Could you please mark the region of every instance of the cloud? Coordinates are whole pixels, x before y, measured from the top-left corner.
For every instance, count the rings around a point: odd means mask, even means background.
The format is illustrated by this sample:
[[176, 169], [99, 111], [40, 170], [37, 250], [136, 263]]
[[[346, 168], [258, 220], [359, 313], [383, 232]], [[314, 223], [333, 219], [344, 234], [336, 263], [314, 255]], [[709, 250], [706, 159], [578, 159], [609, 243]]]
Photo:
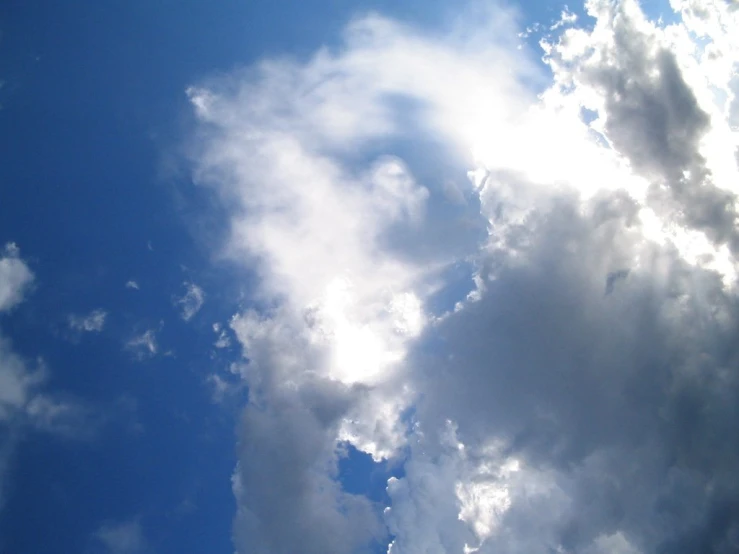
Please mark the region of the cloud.
[[[739, 389], [736, 199], [738, 145], [735, 124], [737, 44], [731, 30], [738, 14], [723, 3], [675, 2], [678, 23], [666, 26], [649, 21], [635, 2], [588, 1], [594, 26], [580, 29], [570, 14], [542, 44], [554, 78], [539, 95], [526, 82], [544, 83], [525, 52], [517, 50], [515, 21], [503, 10], [462, 20], [447, 36], [426, 34], [374, 15], [350, 23], [341, 48], [320, 50], [306, 61], [272, 60], [187, 90], [200, 123], [193, 153], [197, 181], [213, 187], [231, 209], [231, 235], [225, 250], [261, 277], [254, 303], [269, 308], [239, 312], [230, 323], [247, 360], [241, 373], [250, 393], [239, 430], [239, 462], [233, 480], [238, 507], [233, 533], [238, 552], [353, 552], [393, 538], [389, 552], [728, 552], [736, 549], [739, 530], [738, 423]], [[341, 440], [380, 458], [403, 459], [406, 475], [388, 482], [389, 508], [344, 491], [336, 479]], [[466, 290], [448, 279], [448, 270], [463, 261], [475, 267]], [[456, 309], [432, 313], [432, 300], [441, 297]]]
[[[379, 156], [357, 167], [350, 162], [354, 150], [368, 149], [372, 141], [391, 132], [395, 115], [402, 107], [392, 105], [394, 96], [416, 96], [444, 71], [470, 82], [490, 55], [489, 51], [459, 70], [460, 57], [391, 22], [374, 17], [355, 22], [347, 33], [347, 50], [337, 55], [321, 53], [305, 67], [287, 62], [266, 62], [253, 73], [236, 76], [236, 82], [190, 88], [189, 95], [207, 132], [197, 155], [197, 179], [212, 185], [245, 214], [232, 220], [231, 255], [261, 262], [256, 266], [262, 278], [258, 296], [281, 305], [269, 314], [243, 313], [231, 322], [250, 362], [244, 373], [251, 394], [241, 432], [242, 453], [233, 486], [240, 506], [234, 529], [238, 549], [251, 552], [347, 552], [383, 538], [379, 507], [362, 497], [345, 493], [335, 481], [338, 439], [349, 440], [378, 457], [392, 454], [404, 444], [402, 415], [408, 393], [394, 389], [395, 373], [408, 338], [418, 333], [425, 318], [415, 289], [433, 289], [435, 278], [411, 259], [432, 249], [419, 227], [427, 210], [445, 208], [431, 205], [429, 189], [417, 183], [408, 164], [394, 156]], [[472, 248], [474, 234], [461, 225], [441, 237], [450, 245]], [[438, 273], [450, 262], [447, 252], [431, 255], [422, 261]], [[449, 157], [448, 169], [464, 181], [464, 173], [454, 155]], [[453, 91], [440, 91], [436, 103], [451, 103]], [[265, 468], [274, 467], [274, 482], [265, 481]], [[427, 59], [437, 59], [440, 72], [430, 71]], [[506, 78], [488, 80], [504, 88]], [[266, 459], [248, 454], [253, 451], [266, 452]]]
[[137, 520], [117, 522], [109, 522], [104, 524], [94, 533], [93, 538], [98, 545], [103, 547], [106, 554], [143, 554], [149, 551], [148, 543], [144, 535], [140, 522]]
[[[719, 104], [714, 101], [709, 87], [720, 87], [730, 93], [727, 82], [713, 72], [702, 72], [698, 66], [702, 59], [690, 55], [688, 49], [696, 47], [687, 32], [696, 28], [695, 22], [686, 17], [686, 26], [664, 30], [647, 20], [634, 0], [620, 2], [615, 8], [604, 2], [589, 2], [587, 11], [598, 21], [591, 33], [578, 28], [566, 32], [558, 43], [551, 47], [550, 60], [562, 84], [578, 84], [571, 96], [600, 115], [595, 126], [637, 172], [649, 181], [648, 204], [666, 221], [698, 231], [718, 246], [725, 245], [736, 255], [739, 244], [737, 232], [736, 191], [730, 180], [736, 176], [736, 138], [732, 136]], [[725, 21], [736, 19], [720, 1], [706, 10], [706, 14], [722, 15]], [[727, 41], [726, 30], [717, 29], [715, 44]], [[676, 5], [691, 11], [691, 2]], [[725, 54], [736, 56], [736, 47]]]
[[24, 293], [33, 280], [33, 274], [25, 263], [19, 259], [19, 251], [17, 247], [14, 243], [5, 244], [4, 255], [0, 260], [0, 312], [7, 311], [22, 301]]
[[108, 313], [101, 309], [95, 309], [86, 316], [74, 315], [75, 314], [69, 316], [68, 321], [70, 328], [77, 331], [94, 332], [101, 332], [104, 326]]
[[[5, 481], [17, 443], [23, 434], [31, 430], [41, 431], [68, 438], [85, 438], [94, 429], [89, 412], [78, 402], [73, 399], [64, 399], [43, 390], [48, 378], [48, 371], [42, 359], [30, 362], [15, 351], [10, 340], [0, 333], [0, 429], [2, 436], [0, 443], [0, 509], [5, 501], [3, 496]], [[16, 307], [23, 299], [24, 294], [33, 279], [33, 275], [19, 255], [19, 249], [14, 245], [8, 245], [0, 262], [0, 315]]]
[[139, 335], [136, 335], [125, 343], [125, 348], [134, 355], [135, 359], [142, 360], [153, 357], [159, 350], [156, 338], [156, 329], [149, 329]]
[[191, 282], [182, 283], [186, 289], [185, 293], [182, 297], [175, 300], [175, 304], [181, 308], [181, 316], [184, 321], [189, 321], [203, 306], [205, 299], [205, 294], [202, 288]]
[[[43, 367], [34, 372], [28, 369], [25, 361], [15, 353], [9, 340], [0, 335], [0, 422], [6, 422], [10, 420], [23, 410], [28, 401], [33, 389], [44, 380]], [[19, 249], [13, 244], [7, 244], [5, 250], [4, 257], [0, 258], [0, 313], [9, 311], [22, 301], [24, 292], [34, 277], [26, 265], [19, 257]]]
[[231, 347], [231, 338], [228, 333], [228, 330], [223, 328], [223, 326], [219, 323], [214, 323], [212, 326], [213, 331], [219, 336], [214, 344], [215, 347], [220, 349], [227, 348]]
[[126, 281], [125, 288], [130, 289], [137, 290], [141, 289], [137, 281], [133, 280]]
[[213, 373], [206, 378], [206, 382], [208, 383], [211, 390], [211, 398], [214, 403], [221, 403], [227, 395], [233, 390], [233, 385], [225, 380], [224, 378], [217, 374]]
[[2, 386], [0, 390], [0, 420], [8, 420], [19, 410], [23, 409], [29, 399], [30, 391], [44, 380], [43, 370], [30, 371], [24, 360], [14, 352], [10, 343], [6, 338], [0, 336], [0, 382]]

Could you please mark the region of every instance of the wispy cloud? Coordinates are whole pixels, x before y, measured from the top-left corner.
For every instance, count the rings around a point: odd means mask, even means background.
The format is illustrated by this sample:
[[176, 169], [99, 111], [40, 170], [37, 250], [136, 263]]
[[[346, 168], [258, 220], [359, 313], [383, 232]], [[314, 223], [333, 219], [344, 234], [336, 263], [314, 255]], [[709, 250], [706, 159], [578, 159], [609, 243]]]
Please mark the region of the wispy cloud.
[[132, 353], [135, 358], [142, 360], [155, 356], [159, 351], [156, 337], [157, 329], [149, 329], [139, 335], [134, 336], [126, 342], [125, 347], [128, 351]]
[[[32, 396], [34, 388], [44, 381], [44, 372], [42, 367], [35, 371], [29, 369], [25, 361], [13, 351], [12, 346], [9, 340], [0, 335], [0, 423], [7, 421], [14, 417], [19, 411], [23, 411], [27, 403]], [[24, 262], [20, 259], [18, 248], [13, 244], [8, 244], [0, 261], [0, 315], [10, 310], [23, 300], [23, 295], [34, 277]]]
[[[0, 430], [2, 434], [0, 441], [0, 507], [2, 507], [4, 482], [17, 441], [25, 433], [36, 430], [67, 438], [80, 439], [89, 437], [95, 430], [96, 426], [91, 420], [89, 411], [72, 397], [64, 399], [47, 390], [48, 371], [42, 359], [30, 361], [15, 352], [10, 341], [0, 333]], [[0, 257], [0, 315], [13, 309], [21, 302], [33, 278], [31, 271], [20, 257], [19, 249], [13, 244], [5, 246], [4, 256]]]
[[220, 349], [227, 348], [231, 345], [231, 339], [228, 334], [228, 330], [224, 329], [222, 325], [218, 323], [214, 323], [212, 327], [215, 334], [217, 334], [217, 339], [213, 346]]
[[70, 328], [77, 331], [94, 332], [100, 332], [104, 327], [107, 316], [108, 315], [106, 311], [101, 309], [96, 309], [86, 315], [71, 315], [68, 317], [68, 321]]
[[205, 301], [205, 294], [202, 288], [192, 282], [186, 282], [182, 284], [186, 290], [185, 294], [175, 300], [175, 305], [179, 307], [181, 311], [181, 316], [184, 321], [189, 321], [202, 307]]
[[133, 280], [126, 281], [125, 288], [130, 289], [137, 290], [141, 289], [137, 281]]
[[3, 255], [0, 259], [0, 312], [9, 310], [22, 301], [25, 292], [33, 281], [33, 275], [29, 268], [19, 257], [19, 248], [13, 243], [9, 243], [5, 245]]
[[149, 551], [148, 541], [145, 538], [142, 527], [138, 519], [120, 522], [108, 522], [100, 526], [93, 536], [93, 540], [105, 549], [106, 554], [144, 554]]

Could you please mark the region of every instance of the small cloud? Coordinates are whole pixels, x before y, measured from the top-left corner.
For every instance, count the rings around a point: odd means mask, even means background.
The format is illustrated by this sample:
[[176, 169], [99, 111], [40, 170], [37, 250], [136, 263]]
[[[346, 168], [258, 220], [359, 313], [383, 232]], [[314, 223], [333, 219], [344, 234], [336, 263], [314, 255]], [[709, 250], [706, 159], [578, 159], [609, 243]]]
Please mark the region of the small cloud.
[[230, 388], [229, 382], [227, 382], [217, 374], [212, 374], [207, 377], [207, 382], [211, 389], [211, 398], [214, 403], [220, 403], [227, 394]]
[[142, 334], [135, 336], [126, 343], [125, 348], [133, 353], [135, 357], [139, 360], [147, 359], [156, 355], [158, 351], [158, 347], [156, 339], [156, 331], [153, 329], [149, 329]]
[[30, 284], [33, 280], [33, 275], [27, 266], [19, 257], [19, 250], [15, 243], [10, 242], [5, 245], [4, 249], [0, 253], [0, 312], [9, 310], [22, 301], [25, 292]]
[[186, 282], [182, 284], [186, 287], [186, 293], [180, 298], [175, 300], [175, 305], [181, 307], [181, 316], [184, 321], [189, 321], [201, 308], [204, 303], [205, 295], [203, 289], [191, 282]]
[[573, 25], [577, 20], [577, 15], [569, 11], [566, 5], [564, 9], [561, 13], [560, 19], [550, 26], [550, 30], [552, 31], [557, 29], [569, 25]]
[[134, 280], [130, 280], [126, 282], [125, 287], [125, 288], [130, 289], [139, 290], [140, 288], [139, 284]]
[[218, 334], [218, 338], [214, 344], [215, 347], [220, 349], [227, 348], [231, 345], [231, 341], [228, 335], [226, 330], [218, 323], [213, 323], [213, 329], [214, 333]]
[[14, 352], [9, 341], [0, 334], [0, 425], [10, 420], [23, 411], [26, 405], [46, 379], [46, 371], [43, 363], [39, 362], [36, 368], [29, 367], [26, 361]]
[[84, 439], [94, 435], [97, 425], [93, 413], [81, 403], [73, 398], [45, 393], [44, 389], [49, 374], [42, 359], [38, 359], [34, 365], [25, 360], [12, 351], [9, 341], [0, 336], [0, 427], [11, 425], [27, 427], [62, 437], [74, 439]]
[[127, 522], [109, 523], [101, 525], [99, 529], [94, 533], [93, 538], [97, 543], [105, 548], [105, 552], [109, 554], [141, 554], [148, 550], [147, 542], [145, 538], [139, 521], [135, 519]]
[[43, 394], [38, 394], [31, 399], [25, 407], [26, 413], [31, 423], [36, 429], [67, 438], [83, 440], [95, 435], [97, 426], [93, 419], [94, 414], [76, 401], [62, 399]]
[[76, 315], [70, 315], [68, 319], [70, 328], [77, 331], [94, 332], [100, 332], [104, 327], [107, 316], [107, 312], [101, 309], [95, 309], [86, 316]]
[[223, 402], [227, 397], [231, 397], [243, 389], [240, 381], [234, 381], [226, 379], [215, 373], [211, 373], [206, 379], [206, 382], [210, 390], [212, 402], [217, 404]]

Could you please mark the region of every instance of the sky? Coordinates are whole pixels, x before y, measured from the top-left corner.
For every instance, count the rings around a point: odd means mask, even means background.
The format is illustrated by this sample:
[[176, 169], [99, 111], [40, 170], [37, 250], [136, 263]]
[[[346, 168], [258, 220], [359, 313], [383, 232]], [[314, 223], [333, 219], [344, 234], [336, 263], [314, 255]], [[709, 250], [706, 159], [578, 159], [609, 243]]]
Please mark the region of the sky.
[[735, 0], [590, 0], [567, 4], [541, 1], [391, 2], [387, 0], [44, 2], [10, 0], [0, 10], [0, 552], [110, 554], [230, 553], [251, 554], [643, 554], [739, 552], [739, 16]]

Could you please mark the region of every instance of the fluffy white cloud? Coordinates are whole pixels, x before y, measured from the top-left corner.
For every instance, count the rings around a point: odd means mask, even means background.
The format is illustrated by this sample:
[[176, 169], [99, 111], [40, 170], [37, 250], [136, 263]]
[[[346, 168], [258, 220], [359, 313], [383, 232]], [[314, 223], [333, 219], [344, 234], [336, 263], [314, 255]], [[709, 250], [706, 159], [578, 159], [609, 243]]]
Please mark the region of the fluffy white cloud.
[[[347, 552], [378, 532], [375, 506], [341, 491], [331, 478], [335, 471], [337, 440], [347, 440], [378, 457], [394, 455], [406, 440], [402, 415], [414, 393], [400, 382], [406, 343], [420, 333], [426, 319], [421, 299], [438, 289], [440, 273], [462, 252], [473, 252], [480, 231], [468, 222], [478, 217], [473, 206], [445, 203], [450, 178], [457, 179], [458, 198], [471, 189], [463, 171], [470, 157], [456, 139], [473, 136], [480, 116], [468, 108], [489, 89], [495, 94], [484, 102], [491, 122], [507, 117], [495, 96], [517, 101], [515, 82], [506, 69], [486, 71], [493, 60], [511, 57], [505, 50], [484, 40], [474, 49], [471, 41], [496, 28], [494, 22], [478, 36], [445, 46], [385, 19], [370, 17], [354, 22], [346, 32], [346, 48], [336, 54], [322, 50], [306, 65], [276, 60], [224, 81], [210, 83], [187, 91], [204, 126], [196, 157], [198, 181], [214, 185], [238, 209], [233, 218], [230, 253], [255, 261], [262, 278], [259, 297], [278, 308], [265, 314], [245, 313], [231, 323], [250, 362], [244, 373], [251, 397], [242, 434], [243, 454], [237, 475], [240, 512], [236, 526], [237, 543], [243, 551], [300, 551]], [[421, 186], [414, 177], [411, 163], [387, 152], [388, 140], [402, 141], [408, 129], [397, 124], [408, 105], [429, 101], [431, 118], [409, 115], [407, 125], [417, 131], [450, 134], [442, 142], [451, 149], [438, 163], [448, 175]], [[240, 493], [264, 486], [261, 462], [247, 452], [265, 449], [287, 460], [301, 501], [272, 486], [263, 495]], [[313, 505], [327, 506], [320, 519], [307, 526]], [[310, 450], [291, 443], [303, 435], [313, 437]], [[426, 224], [427, 214], [443, 213], [438, 225]], [[295, 516], [275, 520], [280, 510]]]
[[69, 316], [68, 321], [70, 328], [77, 331], [94, 332], [101, 332], [104, 326], [107, 316], [107, 311], [100, 309], [96, 309], [86, 315], [77, 315], [73, 314]]
[[180, 307], [181, 311], [181, 316], [184, 321], [189, 321], [203, 306], [205, 299], [205, 294], [202, 288], [191, 282], [182, 283], [186, 290], [185, 294], [181, 297], [175, 300], [175, 305]]
[[[341, 49], [320, 51], [306, 62], [270, 61], [188, 91], [201, 125], [195, 149], [196, 179], [214, 187], [233, 208], [228, 253], [243, 260], [262, 277], [256, 300], [271, 309], [238, 314], [231, 324], [248, 360], [241, 373], [250, 392], [242, 422], [234, 487], [239, 511], [233, 528], [239, 552], [354, 552], [393, 533], [392, 554], [424, 552], [730, 552], [739, 545], [739, 417], [739, 306], [736, 295], [738, 148], [736, 125], [737, 11], [725, 3], [675, 2], [679, 21], [666, 27], [649, 21], [634, 1], [590, 0], [586, 7], [596, 24], [575, 29], [576, 19], [566, 12], [543, 45], [554, 82], [538, 97], [522, 83], [542, 80], [515, 45], [513, 20], [502, 10], [465, 22], [447, 36], [429, 36], [373, 15], [351, 23]], [[338, 442], [347, 441], [378, 458], [405, 456], [405, 476], [387, 484], [392, 505], [382, 513], [365, 498], [347, 494], [336, 481]], [[476, 266], [472, 293], [444, 281], [444, 270], [462, 259]], [[429, 307], [439, 295], [460, 301], [452, 313], [432, 314]]]
[[140, 286], [137, 281], [133, 280], [126, 281], [125, 288], [129, 289], [138, 290], [140, 289]]

